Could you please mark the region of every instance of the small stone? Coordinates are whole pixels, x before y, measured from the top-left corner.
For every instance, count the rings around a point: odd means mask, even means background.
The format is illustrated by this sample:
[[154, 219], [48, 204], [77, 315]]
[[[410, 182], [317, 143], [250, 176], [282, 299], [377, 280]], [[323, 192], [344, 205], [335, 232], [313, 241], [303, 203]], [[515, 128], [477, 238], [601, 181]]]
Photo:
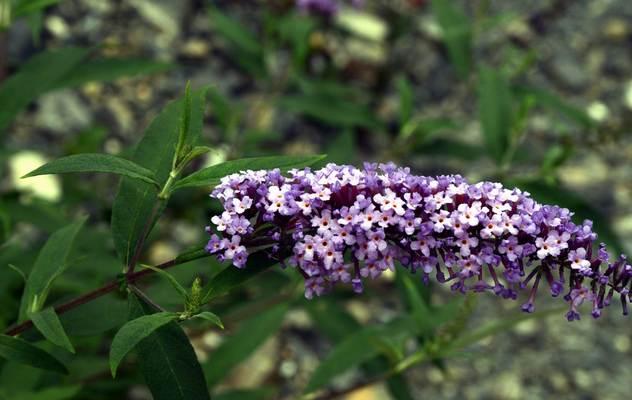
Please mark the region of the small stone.
[[180, 26], [185, 13], [185, 9], [187, 2], [182, 1], [160, 0], [131, 0], [131, 4], [136, 8], [141, 16], [161, 31], [161, 35], [159, 42], [165, 45], [172, 42], [180, 33]]
[[12, 187], [21, 192], [29, 194], [39, 198], [53, 202], [58, 200], [61, 196], [62, 190], [60, 180], [57, 175], [44, 175], [23, 179], [21, 177], [49, 161], [39, 153], [31, 151], [22, 151], [14, 154], [9, 158], [8, 163], [11, 173], [11, 177]]
[[171, 259], [175, 258], [178, 254], [177, 250], [173, 244], [163, 241], [159, 241], [152, 245], [149, 250], [149, 260], [151, 265], [157, 265]]
[[562, 53], [554, 57], [551, 66], [551, 72], [554, 78], [561, 84], [568, 89], [576, 91], [584, 90], [589, 82], [589, 77], [584, 68], [582, 62], [573, 55], [569, 53]]
[[624, 103], [627, 108], [631, 110], [632, 110], [632, 80], [625, 85], [624, 99]]
[[68, 26], [64, 19], [57, 15], [52, 15], [47, 17], [44, 24], [47, 30], [54, 36], [61, 39], [64, 39], [68, 37], [70, 33], [69, 27]]
[[496, 379], [494, 386], [500, 398], [505, 399], [516, 399], [516, 400], [524, 398], [524, 392], [522, 384], [518, 376], [508, 372], [500, 374]]
[[118, 139], [114, 138], [110, 138], [105, 141], [104, 145], [104, 149], [106, 153], [114, 155], [118, 155], [122, 150], [122, 147], [121, 143]]
[[584, 389], [588, 389], [592, 386], [593, 382], [593, 381], [592, 377], [590, 373], [583, 369], [577, 369], [574, 373], [574, 380], [577, 385], [581, 388]]
[[614, 346], [616, 350], [622, 353], [626, 353], [626, 352], [630, 351], [631, 346], [632, 344], [630, 339], [629, 336], [625, 335], [619, 335], [614, 338]]
[[568, 380], [565, 375], [559, 372], [552, 372], [549, 376], [549, 380], [551, 384], [556, 390], [561, 392], [567, 390], [569, 385], [568, 384]]
[[201, 39], [189, 39], [182, 47], [181, 52], [183, 56], [191, 58], [197, 58], [201, 59], [206, 57], [209, 54], [210, 48], [208, 41]]
[[63, 90], [46, 94], [40, 97], [39, 104], [39, 109], [35, 119], [37, 124], [56, 133], [65, 134], [75, 132], [87, 128], [92, 122], [92, 116], [90, 110], [82, 99], [74, 92], [70, 90]]
[[587, 111], [588, 115], [596, 122], [603, 122], [608, 118], [609, 114], [609, 110], [607, 106], [603, 103], [599, 101], [595, 101], [588, 106]]
[[296, 375], [297, 369], [298, 371], [298, 367], [297, 363], [291, 360], [284, 360], [281, 364], [279, 368], [279, 374], [285, 378], [291, 378]]
[[613, 18], [608, 20], [603, 30], [604, 34], [608, 39], [616, 41], [620, 40], [624, 40], [630, 32], [629, 24], [624, 20], [619, 18]]
[[516, 333], [520, 335], [527, 336], [531, 335], [537, 332], [538, 328], [538, 324], [536, 321], [532, 320], [525, 320], [517, 325], [515, 329]]
[[336, 17], [336, 23], [340, 26], [356, 35], [372, 41], [382, 42], [388, 33], [388, 26], [383, 20], [376, 16], [363, 11], [346, 8], [340, 11]]
[[134, 116], [129, 106], [117, 97], [112, 97], [107, 100], [106, 107], [111, 112], [113, 117], [117, 124], [119, 129], [123, 132], [130, 132], [134, 126]]

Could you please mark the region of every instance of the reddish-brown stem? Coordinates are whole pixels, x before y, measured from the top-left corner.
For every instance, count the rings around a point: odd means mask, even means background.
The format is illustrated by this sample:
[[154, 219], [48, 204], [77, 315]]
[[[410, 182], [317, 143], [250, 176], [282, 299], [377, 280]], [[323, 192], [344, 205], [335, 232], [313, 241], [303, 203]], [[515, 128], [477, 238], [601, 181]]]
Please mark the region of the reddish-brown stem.
[[[113, 292], [119, 288], [121, 280], [113, 280], [98, 288], [81, 296], [55, 307], [56, 314], [62, 314], [105, 295], [109, 293]], [[189, 256], [178, 257], [156, 266], [159, 269], [167, 269], [172, 267], [195, 259], [204, 257], [210, 255], [202, 250], [194, 252]], [[5, 335], [15, 336], [20, 334], [31, 328], [34, 325], [30, 319], [19, 324], [14, 325], [5, 331]], [[155, 273], [150, 269], [146, 269], [127, 275], [125, 279], [127, 283], [132, 283], [146, 276]]]

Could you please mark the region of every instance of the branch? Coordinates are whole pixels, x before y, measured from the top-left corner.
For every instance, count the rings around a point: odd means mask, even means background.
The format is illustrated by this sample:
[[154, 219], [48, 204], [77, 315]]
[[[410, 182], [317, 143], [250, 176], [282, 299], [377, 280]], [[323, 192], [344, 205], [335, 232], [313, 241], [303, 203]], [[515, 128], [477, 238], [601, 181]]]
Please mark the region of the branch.
[[[58, 306], [54, 308], [57, 314], [60, 315], [71, 310], [117, 290], [120, 285], [121, 280], [115, 279], [94, 290]], [[154, 267], [158, 269], [167, 269], [193, 260], [210, 256], [204, 249], [198, 249], [181, 255], [175, 258]], [[31, 328], [34, 325], [30, 319], [19, 324], [13, 326], [6, 330], [5, 334], [11, 336], [15, 336], [20, 334]], [[150, 269], [144, 269], [125, 276], [125, 281], [130, 284], [156, 272]]]

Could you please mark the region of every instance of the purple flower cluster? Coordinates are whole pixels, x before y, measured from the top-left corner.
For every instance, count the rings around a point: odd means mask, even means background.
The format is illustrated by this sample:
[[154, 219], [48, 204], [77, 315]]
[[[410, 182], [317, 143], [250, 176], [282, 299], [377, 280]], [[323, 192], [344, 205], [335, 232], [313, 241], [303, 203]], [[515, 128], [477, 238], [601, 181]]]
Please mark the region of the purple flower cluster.
[[543, 281], [547, 283], [554, 298], [560, 295], [570, 304], [568, 320], [579, 319], [578, 307], [583, 303], [591, 303], [593, 317], [599, 317], [602, 308], [610, 304], [615, 293], [619, 295], [624, 314], [627, 314], [627, 302], [631, 300], [632, 270], [624, 256], [611, 262], [603, 244], [597, 249], [593, 249], [596, 238], [591, 221], [574, 224], [569, 209], [540, 204], [518, 189], [506, 189], [500, 183], [484, 182], [469, 184], [460, 176], [413, 176], [408, 168], [400, 168], [392, 164], [365, 164], [364, 169], [330, 164], [319, 170], [292, 170], [284, 177], [278, 169], [269, 171], [245, 171], [225, 177], [210, 195], [220, 200], [225, 210], [221, 215], [212, 217], [213, 227], [206, 227], [211, 236], [206, 250], [240, 268], [245, 267], [249, 251], [263, 248], [282, 263], [286, 259], [305, 276], [305, 297], [320, 296], [337, 283], [349, 283], [355, 292], [362, 292], [364, 279], [374, 279], [399, 264], [428, 281], [433, 274], [439, 283], [448, 283], [453, 291], [489, 291], [505, 298], [516, 299], [520, 290], [528, 290], [528, 298], [521, 309], [533, 313], [536, 292]]
[[[313, 14], [321, 15], [329, 17], [335, 15], [338, 11], [341, 0], [297, 0], [296, 3], [297, 8], [302, 12]], [[363, 6], [364, 0], [350, 0], [349, 2], [352, 6], [358, 7]]]

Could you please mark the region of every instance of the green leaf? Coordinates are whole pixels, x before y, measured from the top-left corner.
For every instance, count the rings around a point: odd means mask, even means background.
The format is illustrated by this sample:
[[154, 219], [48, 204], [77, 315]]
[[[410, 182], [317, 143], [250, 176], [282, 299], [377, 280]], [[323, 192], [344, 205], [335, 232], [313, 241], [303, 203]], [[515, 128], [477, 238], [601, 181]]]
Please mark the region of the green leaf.
[[395, 400], [414, 400], [411, 389], [409, 385], [405, 375], [401, 373], [389, 377], [386, 382], [386, 386], [392, 399]]
[[301, 114], [334, 126], [347, 127], [353, 127], [358, 126], [370, 128], [381, 128], [382, 124], [371, 109], [363, 105], [345, 98], [339, 98], [331, 96], [304, 94], [306, 95], [288, 95], [279, 99], [279, 106], [292, 113]]
[[247, 158], [225, 162], [205, 168], [183, 178], [174, 185], [174, 190], [186, 187], [197, 187], [204, 186], [213, 187], [219, 184], [222, 177], [245, 170], [258, 170], [278, 168], [283, 172], [293, 168], [301, 168], [313, 165], [317, 162], [324, 159], [327, 155], [313, 155], [311, 156], [283, 156], [267, 157]]
[[226, 16], [214, 7], [210, 8], [209, 13], [213, 30], [227, 41], [229, 45], [229, 50], [233, 58], [244, 68], [253, 75], [260, 77], [265, 73], [264, 54], [264, 50], [259, 39], [237, 21]]
[[186, 288], [185, 288], [179, 283], [175, 277], [168, 272], [162, 269], [147, 265], [142, 265], [143, 268], [149, 269], [157, 273], [162, 277], [168, 280], [171, 285], [183, 298], [187, 298], [189, 294]]
[[222, 329], [224, 329], [224, 326], [220, 318], [215, 314], [211, 312], [207, 311], [206, 311], [193, 316], [193, 318], [198, 318], [206, 320], [221, 328]]
[[83, 387], [76, 385], [74, 386], [60, 386], [47, 388], [33, 393], [18, 393], [11, 396], [11, 400], [67, 400], [74, 399], [80, 392]]
[[452, 62], [461, 78], [466, 78], [470, 72], [472, 65], [472, 30], [471, 25], [466, 15], [460, 10], [455, 7], [453, 0], [432, 0], [431, 5], [432, 11], [437, 19], [442, 31], [445, 44]]
[[30, 317], [35, 327], [41, 332], [44, 337], [52, 343], [65, 349], [74, 354], [75, 350], [65, 331], [57, 314], [53, 308], [49, 307], [41, 311], [29, 314]]
[[130, 161], [119, 157], [107, 154], [101, 154], [88, 153], [67, 156], [57, 159], [38, 168], [21, 178], [26, 178], [40, 175], [85, 172], [93, 172], [112, 173], [140, 180], [157, 186], [153, 172]]
[[0, 87], [0, 125], [0, 138], [5, 133], [6, 129], [15, 117], [37, 97], [51, 88], [55, 82], [68, 73], [79, 63], [89, 55], [89, 49], [75, 48], [71, 47], [53, 51], [46, 51], [38, 54], [29, 59], [18, 72], [4, 81]]
[[[176, 322], [171, 322], [156, 330], [139, 343], [136, 347], [140, 369], [153, 396], [154, 400], [210, 400], [209, 391], [204, 376], [193, 349], [186, 335]], [[150, 307], [132, 294], [130, 298], [130, 318], [136, 318], [154, 313]]]
[[261, 45], [261, 41], [253, 34], [246, 29], [238, 22], [228, 17], [212, 6], [209, 12], [211, 18], [213, 29], [233, 45], [241, 52], [246, 53], [252, 56], [261, 56], [263, 53], [263, 49]]
[[[158, 190], [151, 184], [140, 182], [124, 177], [121, 182], [119, 189], [113, 204], [111, 226], [116, 250], [123, 262], [127, 265], [134, 254], [141, 238], [153, 225], [162, 212], [164, 204], [158, 205]], [[134, 162], [154, 172], [157, 182], [162, 186], [167, 180], [172, 166], [180, 125], [180, 118], [184, 100], [180, 99], [169, 104], [153, 121], [146, 131], [143, 138], [138, 145], [133, 158]], [[191, 121], [185, 145], [194, 145], [197, 141], [201, 132], [204, 109], [204, 90], [193, 91], [193, 100]], [[153, 213], [154, 207], [157, 207], [157, 212]]]
[[404, 126], [412, 117], [414, 104], [413, 103], [413, 92], [409, 81], [404, 75], [396, 80], [396, 84], [399, 95], [399, 119], [400, 125]]
[[220, 345], [211, 356], [209, 362], [204, 365], [204, 370], [209, 386], [213, 386], [219, 382], [236, 366], [251, 355], [267, 338], [278, 330], [282, 322], [288, 307], [285, 303], [274, 307], [241, 324], [238, 331], [229, 337]]
[[131, 77], [141, 75], [148, 75], [165, 71], [176, 67], [172, 64], [143, 59], [129, 58], [99, 58], [92, 60], [88, 60], [74, 66], [71, 71], [53, 83], [52, 88], [57, 89], [80, 86], [86, 83], [96, 81], [107, 82], [126, 77]]
[[446, 118], [433, 118], [415, 117], [408, 121], [408, 123], [403, 126], [400, 132], [400, 139], [407, 139], [414, 136], [414, 143], [422, 143], [436, 137], [439, 133], [452, 130], [452, 131], [457, 130], [460, 126], [456, 121]]
[[478, 328], [473, 330], [451, 342], [442, 352], [445, 356], [453, 353], [473, 344], [477, 343], [486, 338], [511, 329], [523, 321], [534, 319], [542, 319], [554, 314], [560, 314], [568, 307], [559, 307], [540, 312], [530, 313], [524, 313], [517, 316], [509, 317], [504, 318], [490, 322]]
[[191, 115], [191, 108], [192, 100], [190, 86], [190, 81], [187, 81], [183, 101], [183, 105], [180, 117], [180, 125], [178, 133], [178, 138], [176, 146], [175, 156], [173, 159], [172, 169], [175, 170], [179, 166], [179, 162], [185, 158], [188, 152], [188, 150], [185, 145], [189, 131]]
[[553, 93], [543, 89], [526, 86], [517, 86], [513, 89], [517, 95], [523, 97], [530, 96], [535, 100], [536, 104], [548, 109], [555, 111], [586, 129], [589, 129], [595, 127], [595, 121], [582, 109], [566, 101]]
[[54, 280], [68, 268], [67, 259], [73, 244], [75, 238], [88, 217], [82, 217], [80, 220], [60, 229], [53, 233], [40, 251], [26, 283], [20, 308], [20, 321], [24, 321], [30, 312], [36, 312], [42, 309]]
[[479, 75], [478, 97], [479, 116], [481, 127], [489, 153], [499, 166], [503, 161], [510, 143], [511, 132], [513, 121], [512, 96], [509, 85], [505, 78], [498, 72], [490, 68], [485, 67], [481, 67]]
[[234, 389], [223, 392], [213, 396], [213, 400], [267, 400], [277, 398], [277, 389], [269, 387], [267, 388], [262, 388], [260, 387], [255, 389]]
[[360, 330], [348, 336], [334, 347], [323, 361], [318, 366], [312, 375], [305, 391], [310, 392], [314, 391], [324, 386], [334, 378], [353, 367], [373, 358], [381, 353], [382, 349], [376, 345], [379, 340], [379, 338], [375, 331], [374, 327], [368, 327]]
[[397, 279], [401, 280], [405, 293], [408, 305], [411, 309], [411, 313], [417, 324], [423, 329], [428, 329], [435, 324], [432, 324], [433, 314], [426, 304], [419, 291], [413, 282], [410, 276], [406, 274], [402, 274], [400, 269], [397, 274]]
[[[66, 332], [73, 337], [94, 336], [104, 333], [119, 327], [127, 321], [128, 306], [126, 302], [120, 299], [117, 293], [113, 293], [82, 305], [59, 316]], [[94, 318], [95, 314], [100, 317]], [[85, 322], [90, 320], [90, 324]]]
[[127, 354], [133, 349], [143, 340], [159, 328], [177, 319], [178, 314], [170, 312], [161, 312], [156, 314], [145, 315], [127, 322], [117, 333], [113, 339], [110, 349], [110, 353], [109, 357], [110, 363], [110, 369], [113, 377], [116, 377], [116, 372], [120, 363]]
[[22, 279], [25, 284], [27, 282], [27, 278], [24, 272], [19, 268], [12, 264], [7, 264], [9, 268], [16, 272]]
[[16, 362], [40, 369], [66, 374], [69, 372], [62, 363], [48, 353], [41, 349], [21, 339], [5, 335], [0, 335], [0, 358]]
[[346, 129], [338, 134], [334, 139], [327, 147], [327, 161], [340, 164], [348, 164], [353, 163], [354, 159], [353, 159], [356, 155], [355, 146], [356, 148], [354, 133], [352, 129]]
[[258, 274], [268, 269], [277, 263], [277, 261], [271, 260], [267, 255], [262, 252], [256, 252], [249, 255], [246, 267], [242, 269], [230, 265], [212, 278], [208, 284], [209, 290], [203, 301], [205, 303], [226, 293], [254, 277]]
[[23, 17], [24, 16], [43, 9], [49, 6], [54, 5], [60, 2], [62, 0], [19, 0], [15, 5], [12, 11], [15, 18]]

